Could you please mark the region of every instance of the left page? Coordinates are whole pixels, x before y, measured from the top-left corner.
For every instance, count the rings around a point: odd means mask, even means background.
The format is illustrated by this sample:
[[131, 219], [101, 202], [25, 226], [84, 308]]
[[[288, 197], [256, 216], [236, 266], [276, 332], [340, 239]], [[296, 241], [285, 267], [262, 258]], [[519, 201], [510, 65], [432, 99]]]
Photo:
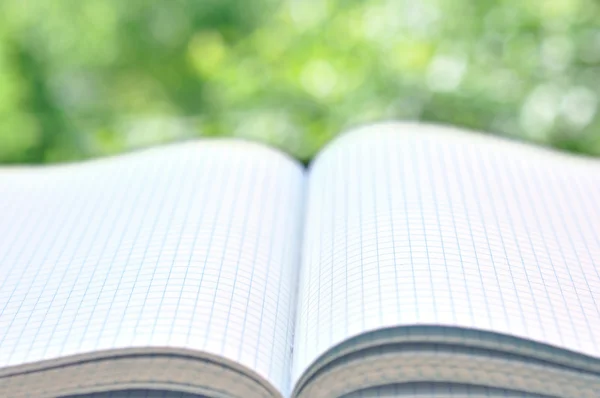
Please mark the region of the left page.
[[21, 167], [0, 169], [0, 368], [101, 350], [138, 347], [174, 347], [206, 352], [232, 360], [258, 373], [280, 391], [288, 385], [295, 306], [295, 278], [300, 240], [304, 178], [302, 166], [268, 148], [245, 142], [217, 140], [178, 144], [107, 159], [48, 167]]

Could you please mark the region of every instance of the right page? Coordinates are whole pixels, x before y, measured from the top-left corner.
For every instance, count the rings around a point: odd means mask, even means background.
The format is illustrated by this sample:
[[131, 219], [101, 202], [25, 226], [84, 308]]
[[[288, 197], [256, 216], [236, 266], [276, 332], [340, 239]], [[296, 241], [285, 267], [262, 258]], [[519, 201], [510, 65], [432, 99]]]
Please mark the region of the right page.
[[293, 379], [297, 380], [312, 362], [333, 346], [361, 333], [389, 326], [429, 325], [454, 326], [502, 333], [557, 346], [600, 358], [600, 162], [488, 136], [438, 126], [390, 122], [357, 129], [332, 142], [319, 156], [311, 167], [306, 211], [306, 224], [296, 329]]

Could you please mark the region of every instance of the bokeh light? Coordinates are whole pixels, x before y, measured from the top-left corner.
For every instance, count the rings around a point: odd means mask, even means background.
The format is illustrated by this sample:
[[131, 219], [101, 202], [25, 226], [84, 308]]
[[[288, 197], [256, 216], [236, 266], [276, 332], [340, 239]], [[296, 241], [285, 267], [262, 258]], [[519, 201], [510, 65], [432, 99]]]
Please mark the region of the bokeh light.
[[600, 157], [600, 4], [595, 0], [509, 0], [487, 1], [461, 0], [254, 0], [171, 0], [107, 0], [97, 1], [39, 0], [33, 4], [20, 0], [0, 1], [0, 163], [38, 163], [76, 160], [202, 136], [235, 136], [264, 142], [280, 148], [302, 160], [309, 160], [326, 142], [345, 129], [358, 124], [389, 118], [431, 121], [494, 133]]

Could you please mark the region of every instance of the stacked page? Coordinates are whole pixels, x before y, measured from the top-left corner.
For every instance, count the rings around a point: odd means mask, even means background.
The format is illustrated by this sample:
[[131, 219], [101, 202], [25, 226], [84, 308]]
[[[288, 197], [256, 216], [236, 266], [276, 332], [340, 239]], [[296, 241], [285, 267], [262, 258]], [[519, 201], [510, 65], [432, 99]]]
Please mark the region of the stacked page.
[[357, 128], [330, 143], [307, 169], [271, 148], [236, 140], [209, 140], [172, 145], [68, 166], [0, 168], [0, 396], [173, 397], [493, 397], [600, 396], [600, 162], [446, 127], [390, 122]]

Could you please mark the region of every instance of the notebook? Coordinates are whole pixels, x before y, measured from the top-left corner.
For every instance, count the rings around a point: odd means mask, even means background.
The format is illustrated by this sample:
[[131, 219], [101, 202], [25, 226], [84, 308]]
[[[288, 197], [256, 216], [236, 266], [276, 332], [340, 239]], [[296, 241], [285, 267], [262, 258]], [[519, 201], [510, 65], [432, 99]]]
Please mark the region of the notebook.
[[312, 397], [600, 397], [600, 161], [450, 127], [391, 121], [354, 128], [330, 142], [307, 168], [275, 149], [236, 139], [210, 139], [169, 145], [87, 162], [40, 167], [22, 166], [0, 168], [0, 396], [5, 397]]

